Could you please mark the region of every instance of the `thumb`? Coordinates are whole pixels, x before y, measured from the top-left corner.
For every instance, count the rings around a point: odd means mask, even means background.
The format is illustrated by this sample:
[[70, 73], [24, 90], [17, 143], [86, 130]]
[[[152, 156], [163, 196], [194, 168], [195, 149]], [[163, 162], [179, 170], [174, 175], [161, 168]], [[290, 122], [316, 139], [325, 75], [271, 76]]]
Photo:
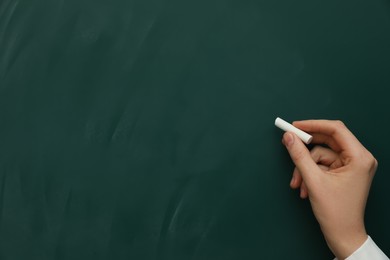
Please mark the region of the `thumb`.
[[319, 168], [315, 162], [312, 158], [308, 149], [303, 143], [295, 134], [290, 132], [286, 132], [283, 136], [283, 143], [286, 147], [291, 158], [297, 168], [301, 174], [305, 182], [310, 182], [310, 180], [318, 170]]

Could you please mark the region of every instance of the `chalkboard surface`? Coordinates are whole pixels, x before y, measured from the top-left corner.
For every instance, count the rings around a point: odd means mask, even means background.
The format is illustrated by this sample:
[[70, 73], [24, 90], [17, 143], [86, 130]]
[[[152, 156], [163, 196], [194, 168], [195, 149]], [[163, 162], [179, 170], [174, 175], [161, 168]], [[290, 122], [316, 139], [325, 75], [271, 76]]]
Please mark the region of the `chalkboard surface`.
[[378, 160], [380, 165], [372, 187], [366, 214], [368, 232], [385, 253], [390, 254], [390, 209], [389, 205], [390, 165], [389, 111], [390, 81], [390, 4], [388, 0], [306, 0], [298, 1], [276, 0], [55, 0], [0, 0], [0, 259], [73, 259], [155, 259], [160, 260], [193, 259], [333, 259], [311, 212], [309, 202], [300, 200], [297, 193], [288, 187], [293, 166], [281, 142], [282, 132], [273, 126], [274, 119], [279, 116], [289, 121], [313, 118], [342, 119]]

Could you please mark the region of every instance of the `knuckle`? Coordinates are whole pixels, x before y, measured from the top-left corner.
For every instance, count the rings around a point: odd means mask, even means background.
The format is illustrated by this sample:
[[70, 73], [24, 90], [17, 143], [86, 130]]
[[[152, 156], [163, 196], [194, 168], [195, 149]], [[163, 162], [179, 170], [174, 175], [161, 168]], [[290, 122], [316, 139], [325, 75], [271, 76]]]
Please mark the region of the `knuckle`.
[[310, 151], [310, 154], [313, 159], [317, 157], [321, 154], [322, 148], [323, 147], [316, 145], [318, 146], [314, 146]]
[[367, 168], [370, 174], [375, 174], [375, 172], [378, 166], [378, 162], [376, 158], [368, 151], [367, 152], [363, 154], [363, 156], [362, 160]]
[[345, 128], [346, 126], [343, 121], [339, 120], [335, 120], [335, 122], [334, 122], [336, 127]]
[[378, 162], [376, 158], [374, 157], [372, 157], [372, 161], [371, 166], [372, 170], [375, 172], [378, 166]]
[[315, 146], [311, 149], [310, 153], [313, 154], [315, 154], [319, 152], [320, 148], [319, 146]]

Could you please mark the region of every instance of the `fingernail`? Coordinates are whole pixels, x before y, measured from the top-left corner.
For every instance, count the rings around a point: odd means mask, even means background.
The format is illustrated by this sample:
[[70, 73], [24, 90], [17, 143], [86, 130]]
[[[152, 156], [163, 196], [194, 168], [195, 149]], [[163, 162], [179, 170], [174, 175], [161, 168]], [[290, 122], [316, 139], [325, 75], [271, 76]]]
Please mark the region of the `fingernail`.
[[292, 145], [294, 141], [294, 138], [292, 134], [288, 132], [284, 134], [284, 139], [283, 137], [284, 143], [287, 147], [288, 147]]

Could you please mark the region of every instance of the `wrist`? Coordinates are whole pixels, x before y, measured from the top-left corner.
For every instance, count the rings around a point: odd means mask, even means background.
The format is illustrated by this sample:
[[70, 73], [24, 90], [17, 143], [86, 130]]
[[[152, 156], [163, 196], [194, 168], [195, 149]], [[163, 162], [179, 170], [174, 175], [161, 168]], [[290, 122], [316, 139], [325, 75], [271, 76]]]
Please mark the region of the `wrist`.
[[345, 259], [351, 255], [367, 240], [368, 236], [364, 228], [357, 230], [353, 232], [344, 233], [340, 235], [325, 236], [328, 246], [335, 256], [339, 259]]

